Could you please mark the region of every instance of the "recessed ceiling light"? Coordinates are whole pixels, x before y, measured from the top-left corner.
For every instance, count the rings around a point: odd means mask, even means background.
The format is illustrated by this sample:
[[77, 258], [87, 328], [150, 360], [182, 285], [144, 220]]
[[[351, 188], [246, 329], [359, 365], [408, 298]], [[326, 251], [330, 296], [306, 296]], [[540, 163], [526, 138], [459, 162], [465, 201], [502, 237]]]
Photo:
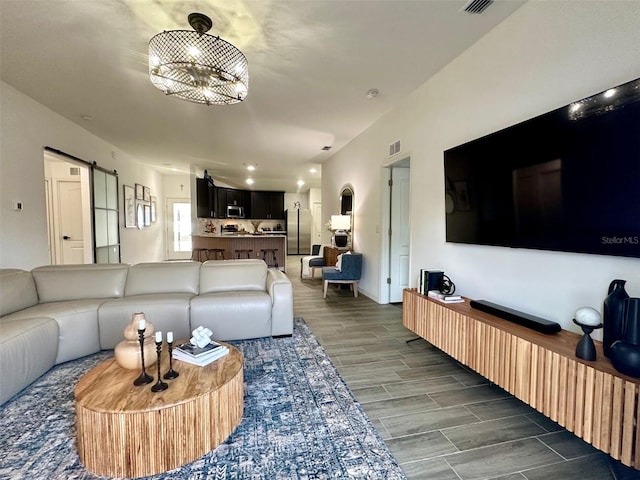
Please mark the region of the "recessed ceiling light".
[[371, 99], [376, 98], [379, 94], [380, 93], [378, 89], [374, 88], [370, 89], [366, 92], [367, 98]]
[[255, 171], [257, 166], [257, 164], [251, 164], [243, 163], [244, 167], [245, 165], [247, 169], [249, 171]]
[[248, 178], [247, 180], [246, 178], [246, 182], [248, 185], [252, 185], [254, 184], [254, 180], [250, 178]]
[[315, 173], [318, 171], [314, 168], [312, 168], [308, 171], [311, 173]]
[[302, 180], [298, 180], [297, 183], [298, 187], [301, 187], [306, 183]]

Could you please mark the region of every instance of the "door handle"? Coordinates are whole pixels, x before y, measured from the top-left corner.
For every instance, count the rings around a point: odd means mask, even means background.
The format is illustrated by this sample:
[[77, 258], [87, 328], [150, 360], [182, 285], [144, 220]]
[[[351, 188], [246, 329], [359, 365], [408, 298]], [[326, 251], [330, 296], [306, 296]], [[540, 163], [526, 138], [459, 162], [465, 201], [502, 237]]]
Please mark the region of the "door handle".
[[71, 238], [70, 236], [64, 235], [63, 238], [63, 240], [70, 240]]

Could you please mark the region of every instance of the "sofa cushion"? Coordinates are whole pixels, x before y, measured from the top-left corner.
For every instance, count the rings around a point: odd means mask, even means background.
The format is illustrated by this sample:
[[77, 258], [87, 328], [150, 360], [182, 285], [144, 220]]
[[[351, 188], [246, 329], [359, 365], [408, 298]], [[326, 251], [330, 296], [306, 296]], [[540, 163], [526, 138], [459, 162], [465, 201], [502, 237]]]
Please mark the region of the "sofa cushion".
[[0, 405], [5, 402], [48, 370], [54, 365], [58, 349], [58, 324], [52, 318], [30, 318], [14, 321], [7, 321], [5, 317], [0, 324], [0, 373], [2, 386], [0, 390]]
[[267, 265], [263, 260], [249, 259], [241, 259], [239, 260], [224, 260], [208, 261], [201, 265], [200, 272], [200, 294], [219, 292], [243, 290], [265, 291], [266, 287]]
[[128, 264], [91, 264], [89, 265], [52, 265], [35, 268], [32, 272], [36, 285], [39, 301], [41, 303], [75, 300], [123, 297], [128, 269]]
[[231, 340], [263, 337], [272, 335], [271, 321], [272, 303], [269, 293], [249, 290], [245, 291], [219, 292], [200, 295], [191, 299], [191, 325], [193, 329], [203, 326], [212, 330], [214, 339], [225, 340]]
[[113, 349], [124, 337], [124, 328], [131, 323], [133, 313], [144, 312], [146, 320], [152, 323], [155, 331], [173, 331], [175, 339], [187, 339], [191, 337], [191, 331], [189, 317], [191, 295], [182, 293], [139, 295], [107, 300], [101, 304], [98, 311], [99, 339], [101, 349]]
[[156, 262], [154, 263], [142, 263], [134, 265], [130, 267], [126, 281], [125, 296], [166, 293], [187, 293], [196, 295], [199, 291], [200, 262]]
[[38, 298], [34, 280], [32, 274], [27, 271], [16, 269], [2, 269], [0, 272], [0, 317], [34, 305], [38, 303]]
[[57, 323], [59, 332], [56, 338], [58, 349], [55, 363], [57, 364], [85, 356], [99, 351], [97, 312], [99, 306], [103, 299], [87, 299], [39, 304], [3, 317], [3, 321], [14, 321], [37, 317], [48, 317], [54, 319]]

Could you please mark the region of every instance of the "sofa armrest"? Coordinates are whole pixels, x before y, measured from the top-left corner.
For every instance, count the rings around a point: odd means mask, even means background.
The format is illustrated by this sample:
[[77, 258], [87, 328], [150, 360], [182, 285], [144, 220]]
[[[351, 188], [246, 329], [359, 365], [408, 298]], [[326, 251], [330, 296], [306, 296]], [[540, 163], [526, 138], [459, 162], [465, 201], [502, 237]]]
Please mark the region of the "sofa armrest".
[[31, 272], [17, 269], [2, 269], [0, 272], [0, 316], [8, 315], [12, 313], [32, 306], [38, 304], [38, 297], [34, 280]]
[[293, 301], [292, 284], [288, 277], [282, 272], [276, 269], [269, 269], [267, 274], [266, 289], [271, 298], [272, 304], [272, 336], [291, 335], [293, 332]]

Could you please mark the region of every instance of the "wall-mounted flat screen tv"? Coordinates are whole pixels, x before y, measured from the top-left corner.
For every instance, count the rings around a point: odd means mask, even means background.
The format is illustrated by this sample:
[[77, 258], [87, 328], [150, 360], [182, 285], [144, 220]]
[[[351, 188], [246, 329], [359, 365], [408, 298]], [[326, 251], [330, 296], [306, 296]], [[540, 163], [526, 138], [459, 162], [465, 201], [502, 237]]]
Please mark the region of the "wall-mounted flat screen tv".
[[448, 150], [444, 152], [446, 224], [446, 241], [450, 242], [633, 257], [640, 257], [640, 78]]

